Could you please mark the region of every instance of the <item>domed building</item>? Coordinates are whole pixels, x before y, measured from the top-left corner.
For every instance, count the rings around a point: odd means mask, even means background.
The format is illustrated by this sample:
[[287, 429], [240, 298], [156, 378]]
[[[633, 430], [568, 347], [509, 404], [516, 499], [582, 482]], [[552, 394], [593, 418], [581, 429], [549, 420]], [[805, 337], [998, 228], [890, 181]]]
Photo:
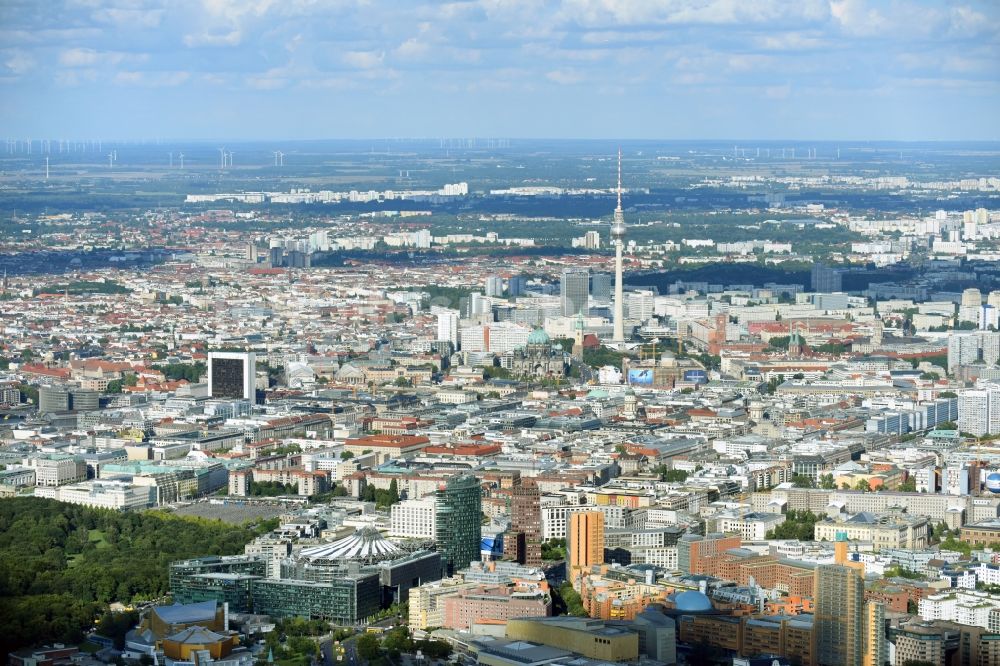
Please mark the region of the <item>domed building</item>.
[[691, 590], [672, 594], [667, 600], [673, 603], [675, 610], [685, 613], [703, 613], [712, 612], [714, 608], [711, 601], [707, 595], [699, 591]]
[[510, 370], [511, 375], [538, 378], [554, 378], [565, 377], [568, 370], [567, 355], [561, 346], [553, 344], [548, 334], [541, 327], [536, 327], [527, 337], [526, 346], [504, 354], [501, 365]]

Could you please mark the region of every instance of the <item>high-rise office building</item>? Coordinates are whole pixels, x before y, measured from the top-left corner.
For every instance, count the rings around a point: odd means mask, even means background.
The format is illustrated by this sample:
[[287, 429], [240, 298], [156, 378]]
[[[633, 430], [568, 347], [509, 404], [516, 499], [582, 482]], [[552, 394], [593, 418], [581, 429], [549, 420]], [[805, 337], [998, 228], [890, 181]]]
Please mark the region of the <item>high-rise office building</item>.
[[442, 575], [452, 575], [456, 571], [468, 567], [473, 560], [479, 559], [481, 536], [482, 515], [481, 488], [477, 478], [470, 475], [455, 475], [439, 486], [435, 494], [436, 528], [436, 538], [437, 550], [441, 555]]
[[864, 652], [864, 582], [859, 570], [840, 565], [818, 565], [814, 574], [814, 633], [818, 666], [860, 666]]
[[511, 532], [504, 543], [505, 554], [519, 563], [529, 566], [540, 566], [542, 562], [541, 552], [542, 528], [539, 487], [535, 481], [519, 479], [512, 490], [510, 502]]
[[980, 306], [978, 318], [978, 326], [980, 330], [987, 331], [996, 331], [1000, 326], [1000, 309], [990, 304]]
[[865, 607], [865, 619], [862, 666], [883, 666], [888, 660], [888, 648], [886, 636], [885, 604], [878, 601], [869, 601]]
[[604, 514], [599, 511], [585, 511], [571, 514], [568, 527], [567, 555], [570, 571], [586, 568], [604, 562]]
[[948, 338], [948, 373], [954, 373], [959, 366], [974, 364], [981, 361], [988, 366], [1000, 363], [1000, 332], [988, 331], [952, 334]]
[[596, 273], [591, 276], [590, 296], [596, 301], [606, 303], [611, 301], [612, 283], [612, 276], [607, 273]]
[[208, 373], [209, 395], [213, 398], [228, 398], [255, 401], [256, 395], [256, 360], [254, 352], [210, 352], [208, 360]]
[[982, 294], [978, 288], [968, 288], [963, 291], [960, 304], [958, 311], [958, 318], [960, 322], [969, 322], [978, 323], [983, 299]]
[[527, 291], [527, 278], [518, 274], [517, 276], [511, 276], [508, 281], [508, 291], [511, 296], [521, 296]]
[[959, 430], [978, 436], [1000, 434], [1000, 383], [978, 381], [975, 389], [966, 389], [958, 396], [958, 422]]
[[960, 307], [979, 307], [982, 303], [982, 293], [978, 288], [972, 287], [964, 290], [962, 294]]
[[583, 246], [587, 249], [600, 249], [600, 233], [595, 230], [585, 232], [583, 239]]
[[561, 307], [563, 316], [574, 316], [578, 314], [588, 315], [589, 283], [589, 270], [585, 268], [567, 268], [562, 271], [561, 284]]
[[811, 272], [811, 287], [812, 291], [826, 293], [842, 291], [842, 275], [840, 271], [821, 263], [813, 264]]
[[485, 289], [485, 295], [491, 297], [502, 297], [504, 292], [503, 279], [498, 276], [489, 276], [486, 278]]
[[453, 346], [457, 348], [459, 337], [459, 315], [458, 311], [442, 309], [436, 312], [437, 320], [437, 340], [451, 342]]

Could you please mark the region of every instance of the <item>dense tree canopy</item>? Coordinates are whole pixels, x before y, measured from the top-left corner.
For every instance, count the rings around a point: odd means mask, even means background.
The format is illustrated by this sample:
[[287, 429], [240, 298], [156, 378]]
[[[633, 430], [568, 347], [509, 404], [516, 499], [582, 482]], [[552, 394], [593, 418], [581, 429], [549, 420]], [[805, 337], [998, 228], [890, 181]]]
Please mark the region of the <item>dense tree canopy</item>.
[[190, 382], [198, 382], [207, 372], [207, 367], [204, 362], [199, 361], [192, 364], [182, 363], [174, 363], [157, 365], [153, 365], [152, 369], [162, 372], [166, 379], [176, 381], [184, 379]]
[[162, 512], [122, 513], [71, 505], [34, 497], [19, 497], [0, 500], [0, 652], [47, 641], [79, 641], [114, 600], [125, 604], [162, 597], [168, 593], [168, 566], [171, 561], [196, 556], [242, 553], [244, 545], [266, 529], [227, 525], [221, 522], [179, 517]]
[[789, 509], [787, 513], [785, 522], [768, 531], [766, 535], [767, 540], [778, 539], [796, 539], [802, 541], [814, 541], [814, 525], [821, 517], [806, 510], [800, 511]]

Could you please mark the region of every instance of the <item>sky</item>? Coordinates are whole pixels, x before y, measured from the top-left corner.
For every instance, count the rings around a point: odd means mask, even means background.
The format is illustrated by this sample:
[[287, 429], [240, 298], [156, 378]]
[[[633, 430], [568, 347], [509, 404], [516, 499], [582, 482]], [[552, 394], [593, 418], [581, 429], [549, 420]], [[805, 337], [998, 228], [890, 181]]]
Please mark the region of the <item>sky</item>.
[[476, 0], [449, 2], [391, 0], [0, 0], [0, 134], [17, 137], [155, 139], [318, 139], [396, 137], [634, 138], [648, 139], [1000, 140], [1000, 0]]

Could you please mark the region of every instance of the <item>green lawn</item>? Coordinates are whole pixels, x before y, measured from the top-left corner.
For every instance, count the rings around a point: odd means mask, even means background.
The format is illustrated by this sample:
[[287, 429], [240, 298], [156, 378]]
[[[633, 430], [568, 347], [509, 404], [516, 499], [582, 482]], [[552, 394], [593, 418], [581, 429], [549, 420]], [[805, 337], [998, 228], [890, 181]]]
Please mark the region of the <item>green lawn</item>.
[[[107, 549], [111, 547], [107, 540], [104, 531], [97, 529], [90, 529], [88, 532], [88, 540], [95, 545], [95, 549], [100, 550]], [[81, 553], [67, 555], [67, 566], [72, 567], [76, 565], [83, 554]]]
[[88, 538], [90, 542], [95, 543], [98, 550], [108, 548], [111, 545], [107, 542], [106, 535], [102, 530], [96, 529], [90, 529], [88, 532]]

